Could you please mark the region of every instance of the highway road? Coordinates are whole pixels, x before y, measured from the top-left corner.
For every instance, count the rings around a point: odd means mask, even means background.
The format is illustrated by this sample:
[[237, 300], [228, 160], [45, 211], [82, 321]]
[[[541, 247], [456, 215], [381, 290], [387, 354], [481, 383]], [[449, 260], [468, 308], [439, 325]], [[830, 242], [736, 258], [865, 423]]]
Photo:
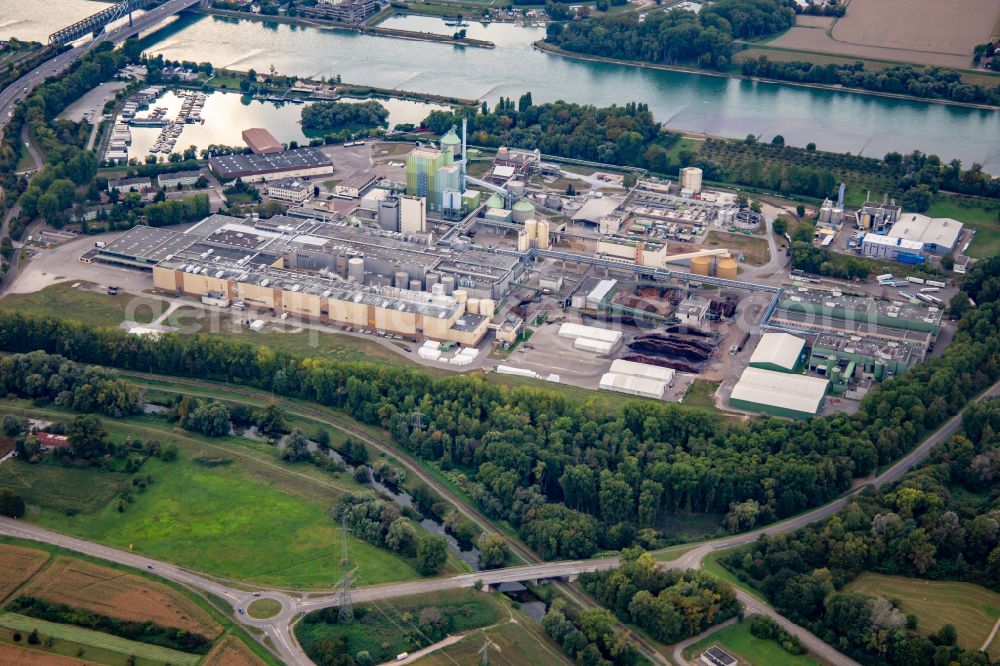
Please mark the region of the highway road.
[[[292, 628], [300, 614], [338, 605], [340, 600], [336, 590], [309, 593], [303, 596], [276, 589], [260, 589], [199, 574], [173, 564], [76, 538], [12, 519], [0, 518], [0, 533], [13, 537], [47, 543], [140, 570], [150, 571], [169, 580], [213, 594], [233, 605], [233, 617], [244, 624], [260, 628], [271, 640], [280, 658], [287, 664], [308, 666], [311, 662], [293, 637]], [[612, 569], [619, 564], [617, 557], [598, 559], [541, 563], [468, 574], [352, 589], [352, 597], [355, 602], [371, 602], [445, 589], [472, 588], [478, 583], [493, 585], [505, 582], [575, 577], [584, 572]], [[665, 566], [678, 569], [701, 568], [705, 556], [712, 552], [753, 542], [763, 534], [787, 532], [824, 519], [843, 508], [863, 485], [847, 495], [816, 509], [755, 531], [702, 543]], [[748, 612], [768, 615], [800, 639], [809, 650], [835, 666], [858, 666], [853, 661], [803, 628], [794, 624], [752, 595], [738, 588], [737, 596]], [[932, 448], [958, 432], [962, 415], [961, 411], [935, 431], [910, 453], [880, 475], [870, 478], [868, 484], [878, 488], [895, 481], [925, 459]], [[256, 599], [255, 592], [262, 598], [273, 598], [283, 606], [278, 616], [265, 620], [256, 620], [237, 612]], [[1000, 381], [975, 400], [1000, 395]]]

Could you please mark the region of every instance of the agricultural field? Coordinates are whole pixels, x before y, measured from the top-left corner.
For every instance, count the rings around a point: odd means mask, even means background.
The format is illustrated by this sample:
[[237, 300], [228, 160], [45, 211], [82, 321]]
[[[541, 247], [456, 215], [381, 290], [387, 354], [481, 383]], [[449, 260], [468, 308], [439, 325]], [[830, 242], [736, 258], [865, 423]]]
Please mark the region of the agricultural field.
[[346, 650], [351, 656], [366, 650], [377, 664], [403, 652], [411, 652], [443, 639], [445, 635], [453, 635], [510, 621], [510, 612], [499, 595], [464, 589], [445, 591], [366, 604], [356, 604], [356, 622], [346, 625], [336, 623], [337, 612], [335, 608], [310, 614], [295, 626], [296, 635], [307, 654], [315, 654], [317, 641], [326, 638], [346, 638]]
[[0, 602], [4, 599], [37, 573], [49, 561], [49, 554], [45, 551], [36, 549], [4, 544], [0, 544]]
[[231, 636], [227, 636], [216, 644], [212, 651], [205, 658], [201, 666], [263, 666], [263, 662], [241, 641]]
[[798, 51], [838, 54], [843, 56], [957, 68], [970, 68], [974, 45], [989, 41], [1000, 12], [1000, 5], [994, 0], [964, 0], [960, 3], [943, 3], [936, 0], [852, 0], [844, 17], [833, 21], [809, 17], [781, 35], [767, 42], [767, 46]]
[[743, 263], [752, 266], [761, 266], [766, 264], [770, 257], [768, 243], [764, 237], [724, 232], [711, 231], [706, 235], [705, 245], [712, 247], [724, 247], [743, 255]]
[[489, 664], [497, 666], [512, 666], [567, 665], [573, 663], [551, 639], [547, 637], [538, 623], [526, 618], [518, 618], [517, 623], [510, 622], [491, 628], [470, 633], [459, 642], [431, 653], [415, 662], [418, 666], [452, 666], [456, 663], [461, 664], [477, 664], [482, 660], [480, 651], [484, 643], [489, 642]]
[[[0, 467], [0, 487], [7, 486], [21, 492], [26, 486], [34, 492], [25, 500], [33, 506], [28, 518], [52, 529], [137, 552], [217, 575], [264, 584], [297, 587], [329, 587], [344, 573], [340, 561], [340, 530], [329, 514], [341, 494], [363, 488], [345, 473], [333, 475], [308, 465], [292, 465], [280, 461], [274, 446], [237, 437], [209, 439], [170, 426], [161, 416], [102, 421], [113, 441], [122, 441], [128, 436], [176, 443], [180, 452], [178, 460], [170, 463], [149, 459], [138, 472], [155, 480], [145, 493], [136, 493], [124, 512], [118, 512], [117, 502], [98, 503], [92, 496], [74, 515], [67, 515], [64, 496], [53, 503], [41, 488], [65, 488], [80, 483], [80, 473], [86, 473], [90, 488], [114, 485], [102, 479], [111, 473], [10, 460]], [[407, 561], [365, 542], [351, 538], [349, 544], [352, 566], [357, 566], [359, 575], [372, 583], [400, 581], [419, 577]], [[65, 414], [27, 410], [19, 413], [54, 419], [69, 417]], [[448, 571], [459, 570], [453, 561]]]
[[154, 645], [133, 641], [71, 625], [49, 622], [8, 612], [0, 612], [0, 627], [27, 635], [33, 631], [37, 631], [40, 639], [44, 640], [48, 638], [65, 643], [70, 643], [83, 648], [83, 655], [98, 661], [105, 661], [97, 655], [90, 654], [89, 650], [96, 650], [100, 654], [116, 654], [124, 657], [135, 656], [138, 664], [157, 664], [177, 666], [196, 666], [201, 659], [200, 655], [186, 653]]
[[[27, 595], [122, 620], [139, 622], [150, 620], [162, 626], [180, 629], [214, 639], [223, 628], [204, 610], [189, 598], [164, 585], [149, 581], [141, 577], [69, 557], [59, 557], [53, 563], [18, 591], [18, 595]], [[0, 545], [0, 553], [10, 547]]]
[[[1000, 594], [975, 584], [958, 582], [934, 581], [896, 576], [890, 576], [865, 572], [846, 586], [847, 590], [885, 597], [897, 602], [903, 613], [916, 615], [919, 621], [917, 630], [924, 635], [932, 634], [945, 624], [952, 624], [957, 628], [958, 645], [970, 649], [979, 649], [988, 637], [995, 623], [1000, 620]], [[988, 651], [993, 659], [1000, 655], [1000, 646], [995, 640], [989, 647]]]
[[27, 649], [11, 643], [3, 642], [10, 639], [4, 634], [13, 633], [3, 629], [0, 633], [0, 662], [9, 666], [87, 666], [90, 662], [33, 649]]
[[718, 645], [745, 661], [740, 663], [757, 664], [771, 666], [821, 666], [825, 663], [807, 655], [793, 655], [783, 650], [777, 642], [757, 638], [751, 634], [747, 623], [734, 623], [719, 629], [684, 651], [685, 657], [693, 657], [713, 645]]

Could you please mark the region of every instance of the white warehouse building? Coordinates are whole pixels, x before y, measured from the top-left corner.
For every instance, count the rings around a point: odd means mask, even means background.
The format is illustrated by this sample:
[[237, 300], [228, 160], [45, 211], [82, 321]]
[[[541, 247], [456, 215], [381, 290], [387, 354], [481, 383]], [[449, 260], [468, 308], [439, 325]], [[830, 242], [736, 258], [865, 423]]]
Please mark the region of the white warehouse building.
[[923, 243], [925, 251], [937, 254], [946, 254], [954, 250], [958, 243], [964, 224], [951, 218], [932, 218], [921, 214], [907, 213], [899, 216], [897, 220], [887, 234], [888, 237]]

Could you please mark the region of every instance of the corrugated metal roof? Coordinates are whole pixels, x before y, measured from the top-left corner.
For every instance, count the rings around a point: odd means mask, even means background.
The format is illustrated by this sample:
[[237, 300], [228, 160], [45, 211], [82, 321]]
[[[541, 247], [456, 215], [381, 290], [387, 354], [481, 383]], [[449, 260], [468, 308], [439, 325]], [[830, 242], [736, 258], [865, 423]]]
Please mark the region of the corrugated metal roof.
[[748, 367], [742, 374], [731, 394], [731, 400], [738, 400], [812, 414], [817, 413], [827, 390], [828, 380], [822, 378], [771, 371], [758, 368]]
[[805, 344], [804, 339], [785, 333], [765, 333], [758, 344], [750, 359], [750, 364], [769, 364], [792, 370], [796, 364]]

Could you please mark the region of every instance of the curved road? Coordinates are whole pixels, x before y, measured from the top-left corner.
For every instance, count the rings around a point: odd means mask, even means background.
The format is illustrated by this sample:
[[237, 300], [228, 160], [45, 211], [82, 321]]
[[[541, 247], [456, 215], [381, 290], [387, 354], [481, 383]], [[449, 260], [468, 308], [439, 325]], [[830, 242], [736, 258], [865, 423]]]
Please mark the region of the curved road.
[[[287, 664], [306, 666], [312, 664], [296, 641], [291, 631], [294, 621], [302, 613], [338, 605], [339, 599], [335, 590], [298, 596], [279, 590], [259, 589], [259, 597], [278, 600], [283, 610], [273, 618], [259, 621], [238, 613], [235, 609], [244, 608], [256, 598], [253, 589], [242, 589], [169, 563], [79, 539], [15, 520], [1, 518], [0, 533], [22, 539], [44, 542], [137, 569], [151, 571], [165, 578], [224, 599], [232, 605], [234, 618], [244, 624], [261, 628], [271, 640], [279, 657]], [[506, 582], [555, 578], [573, 578], [583, 572], [611, 569], [619, 565], [618, 557], [599, 559], [543, 563], [432, 579], [352, 589], [352, 597], [357, 603], [424, 593], [435, 590], [473, 587], [479, 582], [490, 585]], [[860, 487], [841, 498], [803, 514], [755, 531], [703, 543], [666, 565], [672, 568], [700, 568], [705, 556], [712, 552], [753, 542], [763, 534], [786, 532], [826, 518], [843, 508]], [[814, 653], [833, 664], [847, 666], [857, 666], [854, 662], [804, 629], [792, 623], [754, 597], [737, 588], [737, 596], [750, 613], [767, 614], [796, 636]], [[883, 473], [870, 479], [870, 484], [877, 488], [894, 482], [924, 459], [933, 447], [957, 433], [960, 428], [963, 409], [926, 438], [920, 445]], [[1000, 395], [999, 381], [974, 400]]]

